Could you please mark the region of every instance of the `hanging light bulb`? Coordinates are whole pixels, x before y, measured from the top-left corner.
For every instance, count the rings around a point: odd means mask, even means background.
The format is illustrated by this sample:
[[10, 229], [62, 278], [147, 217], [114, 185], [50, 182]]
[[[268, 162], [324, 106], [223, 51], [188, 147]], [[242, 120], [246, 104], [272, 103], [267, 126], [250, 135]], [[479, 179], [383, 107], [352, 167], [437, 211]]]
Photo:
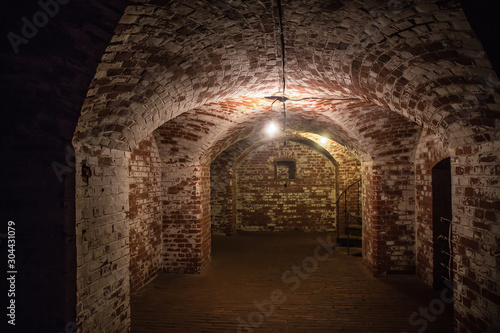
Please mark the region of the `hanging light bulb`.
[[320, 143], [324, 145], [328, 142], [328, 139], [327, 138], [322, 136], [321, 138], [320, 136]]
[[277, 134], [279, 130], [279, 126], [275, 123], [273, 122], [268, 124], [266, 130], [267, 134], [271, 136]]

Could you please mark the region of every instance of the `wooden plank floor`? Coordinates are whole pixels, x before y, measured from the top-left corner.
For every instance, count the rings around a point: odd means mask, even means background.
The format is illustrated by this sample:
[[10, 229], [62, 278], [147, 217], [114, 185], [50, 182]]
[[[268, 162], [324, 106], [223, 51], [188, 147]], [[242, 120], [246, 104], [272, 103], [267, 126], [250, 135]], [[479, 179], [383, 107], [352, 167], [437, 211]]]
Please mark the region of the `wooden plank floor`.
[[[453, 320], [450, 310], [441, 311], [441, 293], [433, 290], [422, 283], [417, 278], [405, 276], [374, 278], [358, 257], [348, 256], [338, 251], [328, 254], [322, 250], [314, 254], [318, 244], [317, 236], [326, 239], [328, 234], [310, 233], [240, 233], [232, 237], [212, 237], [212, 261], [205, 271], [200, 275], [161, 274], [151, 283], [132, 296], [132, 332], [297, 332], [406, 332], [410, 333], [425, 328], [424, 332], [452, 333]], [[417, 313], [410, 323], [410, 315]]]

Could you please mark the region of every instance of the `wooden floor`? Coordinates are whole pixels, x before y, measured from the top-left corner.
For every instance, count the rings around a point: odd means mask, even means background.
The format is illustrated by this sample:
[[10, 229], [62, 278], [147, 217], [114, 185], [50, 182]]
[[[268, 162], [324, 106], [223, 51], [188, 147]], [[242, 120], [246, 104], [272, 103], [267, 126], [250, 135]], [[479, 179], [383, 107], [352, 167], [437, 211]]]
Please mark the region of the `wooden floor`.
[[[450, 310], [442, 311], [441, 293], [434, 291], [413, 277], [394, 277], [374, 278], [358, 257], [348, 256], [339, 250], [328, 255], [323, 249], [315, 253], [319, 237], [326, 240], [328, 234], [310, 233], [240, 233], [232, 237], [212, 237], [212, 262], [202, 274], [196, 275], [162, 274], [147, 286], [132, 296], [132, 332], [297, 332], [409, 332], [452, 332], [453, 318]], [[292, 271], [303, 265], [308, 270]]]

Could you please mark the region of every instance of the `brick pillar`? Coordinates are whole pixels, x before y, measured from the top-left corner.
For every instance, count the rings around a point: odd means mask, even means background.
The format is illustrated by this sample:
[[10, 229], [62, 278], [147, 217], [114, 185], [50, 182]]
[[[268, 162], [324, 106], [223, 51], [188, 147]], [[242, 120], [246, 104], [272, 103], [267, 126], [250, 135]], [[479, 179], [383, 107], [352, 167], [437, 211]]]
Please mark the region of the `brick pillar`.
[[224, 154], [220, 154], [211, 164], [211, 178], [210, 182], [211, 194], [211, 212], [212, 234], [230, 236], [234, 234], [236, 230], [236, 209], [235, 186], [235, 182], [233, 168], [233, 161]]
[[386, 161], [366, 162], [362, 164], [363, 198], [363, 255], [365, 263], [369, 266], [374, 275], [411, 274], [415, 273], [414, 194], [414, 174], [412, 165], [407, 161], [390, 160]]
[[162, 198], [161, 181], [161, 163], [156, 143], [152, 137], [148, 136], [145, 140], [139, 143], [131, 153], [131, 159], [129, 165], [129, 184], [130, 188], [129, 199], [130, 251], [130, 281], [132, 293], [138, 290], [155, 278], [162, 267], [162, 217], [163, 213], [161, 205]]
[[210, 228], [210, 165], [186, 165], [182, 163], [164, 164], [163, 177], [163, 207], [164, 211], [163, 218], [163, 265], [164, 269], [171, 272], [192, 273], [200, 272], [210, 260], [211, 237]]
[[[76, 149], [76, 216], [77, 260], [77, 323], [83, 332], [127, 332], [130, 325], [129, 256], [129, 228], [127, 214], [129, 207], [129, 195], [128, 166], [131, 153], [107, 148], [83, 146]], [[88, 177], [81, 176], [86, 172]]]

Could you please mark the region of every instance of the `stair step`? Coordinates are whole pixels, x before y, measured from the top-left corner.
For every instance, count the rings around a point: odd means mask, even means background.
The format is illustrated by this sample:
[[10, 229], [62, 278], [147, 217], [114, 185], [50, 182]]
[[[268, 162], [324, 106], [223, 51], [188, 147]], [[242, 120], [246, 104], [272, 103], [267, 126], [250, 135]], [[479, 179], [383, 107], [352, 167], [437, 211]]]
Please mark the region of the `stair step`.
[[347, 227], [347, 231], [350, 235], [355, 236], [361, 236], [362, 234], [362, 226], [360, 225], [351, 225]]
[[349, 246], [351, 247], [338, 247], [337, 246], [336, 251], [344, 254], [348, 254], [352, 256], [361, 257], [362, 257], [362, 248], [360, 247], [355, 247]]
[[[358, 239], [361, 240], [362, 238], [362, 236], [354, 235], [350, 234], [349, 237], [350, 240], [356, 239], [357, 241]], [[344, 238], [347, 239], [348, 237], [348, 235], [343, 234], [345, 235], [340, 235], [339, 238], [344, 239]]]
[[349, 234], [349, 238], [347, 235], [340, 235], [337, 241], [338, 245], [341, 246], [346, 246], [348, 245], [354, 247], [361, 247], [362, 245], [362, 236], [350, 235]]

